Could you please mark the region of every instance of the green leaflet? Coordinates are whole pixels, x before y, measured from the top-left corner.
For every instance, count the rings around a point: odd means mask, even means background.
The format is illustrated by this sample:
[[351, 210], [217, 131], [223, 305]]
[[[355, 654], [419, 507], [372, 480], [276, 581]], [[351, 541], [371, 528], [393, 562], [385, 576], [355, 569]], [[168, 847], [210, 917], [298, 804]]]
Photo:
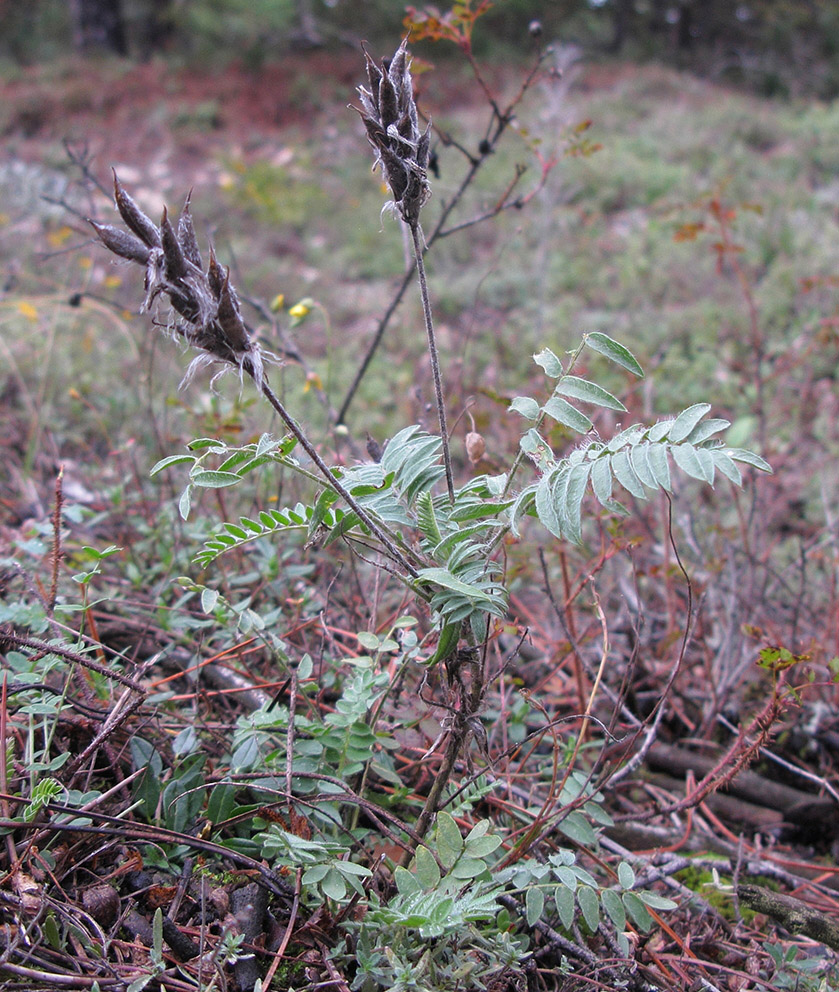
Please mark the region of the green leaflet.
[[645, 373], [630, 351], [618, 342], [602, 332], [595, 332], [585, 335], [584, 341], [587, 346], [638, 377], [643, 378]]

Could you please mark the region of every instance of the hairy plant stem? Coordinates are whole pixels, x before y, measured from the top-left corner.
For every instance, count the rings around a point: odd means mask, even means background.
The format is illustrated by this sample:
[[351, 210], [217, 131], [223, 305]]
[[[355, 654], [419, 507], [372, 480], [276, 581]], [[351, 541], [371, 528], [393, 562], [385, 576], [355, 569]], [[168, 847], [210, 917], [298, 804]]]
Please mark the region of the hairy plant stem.
[[[442, 764], [435, 777], [415, 827], [415, 833], [420, 840], [425, 836], [433, 821], [437, 811], [442, 794], [452, 775], [466, 735], [466, 727], [465, 722], [458, 722], [450, 731]], [[414, 854], [414, 850], [407, 850], [403, 853], [402, 862], [403, 866], [407, 866]]]
[[428, 341], [428, 348], [434, 383], [435, 395], [442, 443], [447, 489], [450, 502], [454, 504], [454, 486], [444, 399], [441, 375], [423, 257], [423, 236], [418, 222], [410, 225], [418, 274], [424, 317]]
[[390, 557], [414, 578], [419, 574], [414, 566], [394, 542], [358, 503], [334, 475], [296, 422], [273, 391], [267, 381], [263, 379], [261, 386], [262, 393], [312, 460], [326, 480], [329, 486], [337, 492], [363, 523], [380, 542]]

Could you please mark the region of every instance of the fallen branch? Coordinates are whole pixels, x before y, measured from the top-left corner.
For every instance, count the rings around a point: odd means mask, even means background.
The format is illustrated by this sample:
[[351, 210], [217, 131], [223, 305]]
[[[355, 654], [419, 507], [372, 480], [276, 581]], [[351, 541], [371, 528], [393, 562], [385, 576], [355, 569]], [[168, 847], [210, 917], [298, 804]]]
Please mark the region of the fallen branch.
[[790, 896], [774, 892], [753, 884], [740, 884], [736, 890], [740, 903], [757, 912], [765, 914], [775, 920], [791, 933], [803, 935], [819, 942], [839, 952], [839, 922], [800, 900]]

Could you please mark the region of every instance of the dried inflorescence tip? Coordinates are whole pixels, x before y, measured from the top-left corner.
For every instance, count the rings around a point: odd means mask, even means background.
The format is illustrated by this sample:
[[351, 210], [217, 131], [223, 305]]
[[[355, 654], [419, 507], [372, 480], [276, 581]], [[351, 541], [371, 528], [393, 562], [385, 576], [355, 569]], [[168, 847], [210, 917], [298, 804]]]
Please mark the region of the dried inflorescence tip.
[[360, 86], [358, 90], [362, 106], [359, 112], [366, 127], [368, 139], [377, 154], [374, 168], [381, 166], [384, 177], [392, 192], [395, 205], [404, 221], [412, 226], [417, 225], [420, 211], [431, 195], [427, 174], [430, 140], [430, 123], [421, 134], [409, 66], [410, 62], [405, 38], [392, 59], [384, 59], [379, 67], [365, 50], [369, 88]]
[[246, 371], [252, 375], [258, 388], [262, 386], [264, 357], [257, 343], [252, 340], [241, 314], [237, 295], [230, 281], [228, 269], [219, 264], [211, 247], [208, 268], [204, 271], [190, 211], [190, 193], [175, 228], [165, 207], [159, 227], [155, 225], [125, 190], [114, 172], [114, 195], [116, 207], [130, 232], [108, 225], [90, 222], [103, 244], [113, 253], [145, 267], [145, 297], [141, 310], [148, 310], [159, 296], [166, 296], [181, 320], [174, 328], [189, 343], [205, 353], [190, 365], [186, 378], [199, 366], [216, 362], [236, 366], [239, 372]]

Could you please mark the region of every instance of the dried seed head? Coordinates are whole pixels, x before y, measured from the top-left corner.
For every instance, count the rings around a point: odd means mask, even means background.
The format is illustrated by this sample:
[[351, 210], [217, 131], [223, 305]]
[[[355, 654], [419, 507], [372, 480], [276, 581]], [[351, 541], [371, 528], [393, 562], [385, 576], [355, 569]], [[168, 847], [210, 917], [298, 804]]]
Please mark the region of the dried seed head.
[[369, 88], [358, 87], [361, 106], [359, 112], [366, 129], [368, 139], [376, 154], [374, 168], [381, 166], [384, 177], [392, 193], [395, 205], [404, 221], [413, 226], [418, 224], [420, 210], [430, 197], [431, 191], [427, 178], [430, 138], [430, 123], [421, 134], [411, 78], [406, 38], [392, 59], [384, 59], [379, 68], [365, 51]]
[[276, 361], [275, 356], [263, 353], [251, 336], [241, 313], [238, 297], [225, 267], [219, 264], [211, 247], [207, 272], [203, 271], [188, 198], [176, 227], [170, 220], [165, 207], [159, 228], [148, 218], [126, 192], [114, 173], [116, 207], [133, 234], [108, 225], [90, 222], [103, 243], [112, 253], [145, 266], [145, 298], [140, 310], [148, 310], [160, 296], [165, 296], [182, 321], [174, 328], [186, 341], [205, 352], [192, 362], [185, 378], [189, 378], [195, 369], [207, 364], [220, 363], [252, 374], [258, 388], [262, 383], [264, 359]]

